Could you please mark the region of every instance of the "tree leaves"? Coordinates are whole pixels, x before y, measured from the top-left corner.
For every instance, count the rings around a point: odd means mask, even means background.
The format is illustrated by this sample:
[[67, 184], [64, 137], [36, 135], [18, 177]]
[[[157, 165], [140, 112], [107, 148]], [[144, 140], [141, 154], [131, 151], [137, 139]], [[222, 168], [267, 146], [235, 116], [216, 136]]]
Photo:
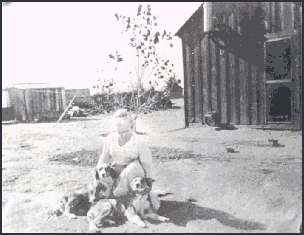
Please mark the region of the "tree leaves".
[[164, 30], [164, 32], [162, 36], [162, 38], [163, 40], [165, 35], [166, 37], [166, 30]]
[[160, 42], [159, 41], [158, 37], [155, 37], [153, 41], [155, 45], [156, 44]]
[[137, 16], [140, 16], [141, 14], [142, 9], [142, 5], [140, 4], [139, 3], [137, 14]]
[[130, 17], [128, 17], [126, 23], [127, 21], [126, 31], [131, 28], [130, 22], [131, 24]]
[[115, 13], [115, 18], [116, 16], [117, 21], [119, 21], [119, 17], [117, 13]]
[[[123, 60], [122, 56], [117, 52], [119, 51], [116, 51], [116, 57], [112, 54], [109, 55], [110, 58], [118, 62], [122, 62]], [[108, 60], [107, 63], [109, 63]]]
[[[168, 41], [172, 40], [172, 34], [166, 30], [160, 32], [154, 27], [157, 26], [156, 17], [152, 14], [152, 10], [149, 4], [145, 8], [139, 3], [137, 10], [137, 15], [133, 18], [126, 16], [115, 14], [116, 19], [121, 22], [124, 28], [124, 32], [130, 31], [129, 44], [133, 47], [135, 51], [134, 66], [135, 70], [133, 74], [137, 76], [139, 87], [143, 86], [142, 79], [146, 79], [147, 84], [152, 85], [151, 79], [149, 83], [150, 75], [154, 76], [154, 80], [157, 79], [167, 79], [172, 75], [173, 71], [173, 63], [171, 67], [170, 60], [164, 60], [160, 54], [164, 54], [161, 50], [159, 53], [157, 44], [165, 42], [169, 42], [166, 44], [166, 48], [172, 48], [173, 44]], [[108, 56], [116, 62], [123, 61], [123, 58], [116, 51], [116, 55], [111, 54]], [[144, 75], [145, 70], [150, 72], [149, 76]], [[149, 67], [152, 69], [145, 69]]]
[[153, 15], [151, 13], [151, 5], [149, 3], [147, 6], [147, 15], [149, 16]]

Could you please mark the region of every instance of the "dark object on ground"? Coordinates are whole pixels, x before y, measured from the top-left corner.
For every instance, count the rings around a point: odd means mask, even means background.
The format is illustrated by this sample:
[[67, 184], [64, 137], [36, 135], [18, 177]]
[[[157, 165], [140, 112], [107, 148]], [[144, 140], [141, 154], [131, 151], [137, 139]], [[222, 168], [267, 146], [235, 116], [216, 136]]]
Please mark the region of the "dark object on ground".
[[268, 139], [268, 141], [273, 143], [272, 147], [285, 147], [285, 145], [282, 145], [278, 143], [278, 140]]
[[189, 198], [184, 201], [189, 202], [196, 202], [198, 201], [194, 199], [190, 197], [191, 198]]
[[89, 111], [87, 111], [83, 109], [81, 109], [77, 106], [72, 106], [74, 107], [71, 107], [70, 111], [69, 109], [67, 113], [68, 113], [69, 118], [72, 117], [87, 117], [89, 115]]
[[268, 174], [270, 174], [274, 172], [273, 170], [263, 169], [259, 170], [259, 172], [260, 172], [267, 175]]
[[236, 153], [234, 149], [232, 148], [227, 148], [227, 152], [230, 153]]
[[216, 125], [219, 127], [215, 129], [216, 131], [225, 130], [237, 130], [238, 128], [231, 124], [218, 123], [220, 124]]
[[173, 195], [173, 193], [171, 193], [167, 192], [169, 193], [165, 193], [161, 194], [163, 193], [158, 194], [158, 197], [164, 197], [169, 195]]
[[220, 119], [220, 114], [216, 112], [211, 112], [207, 113], [204, 117], [205, 117], [205, 121], [208, 126], [214, 127], [219, 126], [221, 120]]
[[147, 135], [147, 133], [136, 131], [136, 134], [139, 135]]

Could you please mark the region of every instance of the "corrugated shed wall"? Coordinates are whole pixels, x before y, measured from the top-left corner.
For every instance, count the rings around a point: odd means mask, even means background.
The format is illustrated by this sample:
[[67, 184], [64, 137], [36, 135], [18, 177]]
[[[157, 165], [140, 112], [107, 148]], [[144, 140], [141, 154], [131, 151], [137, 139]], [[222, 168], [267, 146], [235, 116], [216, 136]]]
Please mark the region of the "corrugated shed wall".
[[[221, 114], [221, 122], [226, 123], [246, 125], [261, 125], [267, 123], [267, 105], [268, 100], [267, 95], [266, 72], [264, 63], [265, 49], [263, 43], [256, 47], [247, 42], [248, 47], [252, 46], [253, 56], [257, 57], [262, 63], [258, 64], [229, 51], [217, 47], [211, 39], [209, 34], [204, 33], [200, 24], [201, 19], [196, 16], [192, 24], [187, 28], [183, 34], [182, 39], [184, 63], [185, 91], [185, 107], [186, 127], [190, 123], [204, 123], [203, 117], [207, 112], [216, 111]], [[291, 59], [292, 69], [292, 79], [292, 120], [296, 126], [300, 126], [302, 121], [301, 110], [302, 99], [301, 96], [302, 89], [301, 78], [302, 77], [301, 44], [302, 31], [300, 30], [301, 24], [299, 23], [301, 11], [296, 7], [291, 12], [292, 3], [266, 3], [237, 3], [239, 8], [243, 8], [249, 10], [249, 16], [253, 18], [253, 13], [257, 6], [261, 6], [263, 10], [267, 13], [264, 17], [265, 28], [270, 37], [278, 38], [288, 34], [292, 41], [292, 55]], [[227, 7], [227, 11], [222, 18], [222, 22], [229, 28], [240, 35], [243, 33], [241, 26], [241, 22], [242, 18], [238, 11], [234, 11], [231, 7]], [[220, 18], [220, 12], [217, 7], [216, 17]], [[255, 38], [251, 38], [253, 43]]]

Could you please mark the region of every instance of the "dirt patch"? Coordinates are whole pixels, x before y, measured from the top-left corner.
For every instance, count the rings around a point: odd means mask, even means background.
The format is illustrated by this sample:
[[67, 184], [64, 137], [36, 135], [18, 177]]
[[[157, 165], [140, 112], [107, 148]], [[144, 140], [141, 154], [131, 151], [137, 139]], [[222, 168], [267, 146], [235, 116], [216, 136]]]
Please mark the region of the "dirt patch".
[[[217, 131], [208, 127], [184, 129], [184, 109], [173, 109], [142, 115], [138, 118], [137, 128], [151, 148], [155, 171], [154, 189], [173, 193], [163, 198], [160, 213], [171, 218], [169, 223], [160, 223], [148, 222], [148, 229], [141, 229], [128, 221], [117, 227], [104, 228], [102, 232], [151, 232], [155, 233], [200, 232], [261, 232], [276, 231], [276, 225], [270, 228], [274, 221], [283, 226], [285, 220], [290, 220], [295, 212], [294, 208], [302, 208], [302, 133], [279, 132], [244, 129]], [[111, 115], [99, 115], [96, 120], [85, 120], [59, 123], [55, 128], [54, 123], [12, 125], [3, 127], [3, 152], [2, 157], [3, 191], [2, 208], [12, 196], [18, 198], [10, 213], [6, 231], [17, 232], [88, 232], [88, 225], [85, 217], [81, 216], [75, 220], [69, 221], [63, 216], [55, 220], [44, 221], [44, 217], [50, 204], [54, 204], [63, 191], [78, 188], [91, 181], [93, 167], [95, 167], [100, 156], [105, 134], [110, 132]], [[272, 148], [267, 140], [273, 138], [284, 144], [285, 148]], [[226, 146], [236, 149], [236, 153], [227, 153]], [[30, 146], [21, 147], [22, 142]]]
[[54, 156], [49, 158], [49, 161], [53, 164], [60, 164], [73, 165], [89, 167], [95, 167], [102, 152], [102, 150], [95, 150], [89, 151], [82, 149], [82, 150], [64, 154], [58, 154]]

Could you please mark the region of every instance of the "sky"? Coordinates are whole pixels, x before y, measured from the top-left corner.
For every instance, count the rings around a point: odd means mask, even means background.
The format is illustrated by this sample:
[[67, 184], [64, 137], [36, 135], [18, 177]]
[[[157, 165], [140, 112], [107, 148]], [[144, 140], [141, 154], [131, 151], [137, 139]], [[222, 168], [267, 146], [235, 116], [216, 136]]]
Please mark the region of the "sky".
[[[112, 71], [113, 64], [107, 64], [109, 54], [118, 51], [131, 61], [131, 55], [126, 36], [121, 33], [121, 24], [115, 19], [115, 13], [131, 16], [136, 16], [138, 3], [96, 2], [17, 2], [2, 8], [2, 88], [11, 83], [48, 83], [69, 88], [91, 88], [101, 76], [108, 76]], [[174, 34], [197, 9], [203, 3], [167, 2], [151, 2], [152, 13], [156, 16], [160, 31], [166, 29]], [[163, 46], [162, 50], [165, 57], [174, 63], [176, 76], [183, 80], [183, 72], [181, 40], [177, 37], [173, 37], [174, 48]], [[118, 85], [123, 78], [124, 74], [116, 78]], [[130, 69], [131, 64], [123, 65]]]

